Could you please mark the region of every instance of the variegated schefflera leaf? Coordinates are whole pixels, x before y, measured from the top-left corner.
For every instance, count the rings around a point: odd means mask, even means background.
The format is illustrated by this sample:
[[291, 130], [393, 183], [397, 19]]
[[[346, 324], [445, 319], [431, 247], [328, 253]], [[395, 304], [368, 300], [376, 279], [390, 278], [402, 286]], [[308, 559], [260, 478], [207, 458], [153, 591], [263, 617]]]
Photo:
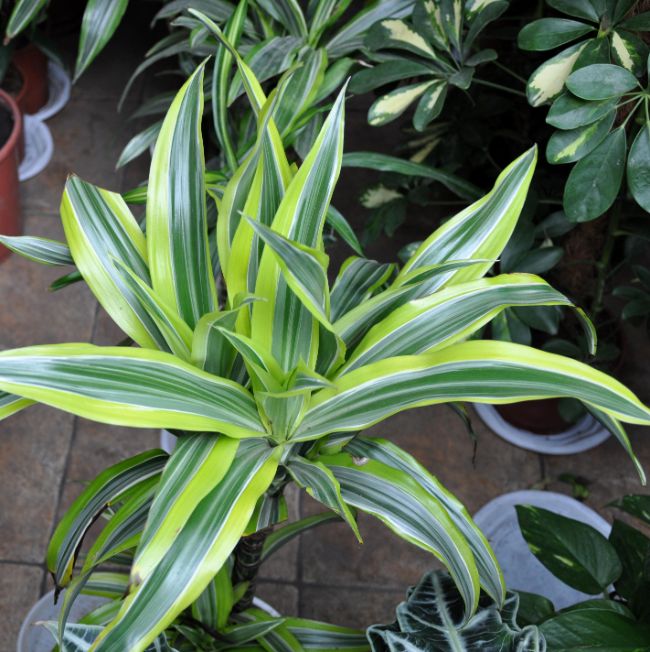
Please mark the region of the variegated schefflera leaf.
[[[292, 479], [356, 531], [355, 509], [374, 515], [400, 536], [443, 560], [458, 589], [465, 623], [470, 623], [482, 590], [500, 606], [506, 600], [503, 579], [491, 549], [460, 502], [424, 467], [389, 441], [365, 438], [357, 432], [400, 411], [424, 405], [465, 401], [503, 403], [549, 397], [577, 397], [600, 416], [634, 456], [620, 422], [650, 424], [650, 411], [623, 385], [586, 365], [528, 347], [474, 338], [486, 324], [510, 306], [573, 305], [536, 275], [516, 274], [485, 277], [515, 229], [535, 167], [536, 149], [525, 152], [500, 174], [492, 190], [446, 222], [425, 240], [401, 269], [355, 256], [345, 263], [330, 289], [323, 235], [330, 202], [343, 161], [344, 91], [337, 97], [302, 165], [290, 165], [275, 117], [290, 93], [292, 70], [267, 97], [250, 68], [212, 21], [197, 12], [193, 13], [232, 53], [256, 119], [257, 135], [249, 155], [226, 184], [219, 203], [216, 236], [226, 293], [220, 304], [216, 291], [205, 205], [206, 180], [199, 123], [203, 105], [202, 66], [193, 74], [175, 98], [157, 141], [148, 185], [145, 229], [141, 229], [123, 198], [72, 176], [61, 201], [67, 245], [35, 239], [10, 243], [29, 257], [59, 265], [71, 257], [100, 303], [137, 346], [108, 347], [74, 344], [29, 347], [0, 353], [0, 408], [4, 417], [36, 401], [103, 423], [173, 429], [179, 442], [169, 459], [161, 453], [130, 460], [100, 476], [72, 508], [53, 538], [47, 559], [59, 587], [69, 586], [71, 595], [89, 588], [103, 558], [130, 560], [125, 599], [116, 601], [90, 643], [92, 651], [145, 650], [188, 612], [217, 619], [209, 627], [234, 627], [227, 614], [243, 588], [232, 585], [228, 570], [233, 550], [242, 536], [271, 525], [285, 516], [280, 495]], [[270, 624], [253, 617], [263, 649], [299, 649], [302, 640], [349, 641], [351, 649], [360, 643], [352, 633], [279, 620]], [[111, 518], [79, 574], [73, 574], [75, 558], [90, 521], [102, 512]], [[319, 519], [281, 532], [271, 543], [270, 551]], [[212, 598], [224, 594], [222, 606]]]
[[352, 91], [361, 93], [384, 87], [389, 89], [374, 102], [368, 111], [368, 122], [376, 127], [393, 121], [414, 105], [413, 126], [421, 132], [442, 112], [448, 91], [454, 87], [465, 90], [470, 87], [477, 65], [496, 59], [496, 52], [490, 49], [480, 50], [476, 47], [476, 40], [482, 30], [508, 8], [507, 0], [416, 0], [409, 18], [390, 17], [376, 23], [368, 32], [365, 39], [365, 45], [379, 61], [355, 74], [350, 85]]

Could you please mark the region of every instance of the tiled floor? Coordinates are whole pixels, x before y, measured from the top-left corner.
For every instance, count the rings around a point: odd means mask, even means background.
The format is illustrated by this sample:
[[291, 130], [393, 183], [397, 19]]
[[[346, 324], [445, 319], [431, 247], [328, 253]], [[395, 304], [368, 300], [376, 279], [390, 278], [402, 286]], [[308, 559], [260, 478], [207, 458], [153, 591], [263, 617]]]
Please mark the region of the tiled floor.
[[[157, 444], [157, 432], [102, 426], [40, 406], [20, 412], [0, 425], [0, 650], [11, 651], [22, 619], [31, 604], [50, 586], [43, 565], [44, 552], [57, 518], [86, 482], [105, 466]], [[273, 558], [264, 569], [259, 594], [282, 611], [353, 625], [388, 619], [407, 586], [433, 563], [431, 557], [401, 542], [378, 522], [361, 518], [362, 546], [342, 524], [325, 527], [307, 534]], [[443, 407], [425, 408], [396, 416], [373, 431], [395, 441], [419, 459], [465, 502], [472, 512], [497, 495], [511, 490], [545, 486], [567, 493], [567, 486], [557, 482], [557, 476], [566, 471], [591, 479], [589, 503], [600, 510], [613, 497], [639, 489], [632, 468], [619, 446], [613, 440], [586, 454], [573, 457], [543, 457], [508, 445], [476, 421], [479, 440], [476, 458], [473, 463], [473, 445], [456, 416]], [[48, 170], [22, 186], [25, 233], [62, 238], [57, 209], [66, 174], [73, 172], [113, 190], [125, 190], [147, 175], [142, 162], [121, 173], [112, 168], [133, 127], [114, 111], [117, 98], [144, 45], [124, 32], [73, 90], [72, 99], [64, 111], [49, 122], [57, 149]], [[13, 256], [0, 267], [0, 348], [50, 342], [85, 341], [111, 345], [122, 337], [82, 284], [52, 295], [47, 286], [60, 273]], [[650, 398], [646, 364], [650, 348], [642, 334], [632, 332], [622, 375], [647, 402]], [[348, 149], [385, 147], [390, 151], [398, 135], [393, 131], [370, 132], [361, 109], [354, 103], [348, 112]], [[345, 172], [335, 198], [335, 205], [355, 222], [356, 200], [367, 174]], [[632, 440], [643, 462], [650, 467], [650, 431], [631, 429]], [[310, 498], [292, 496], [293, 513], [306, 514], [318, 509]], [[397, 244], [382, 242], [369, 253], [390, 260]], [[410, 241], [407, 228], [398, 236], [401, 243]], [[333, 255], [335, 264], [341, 260], [341, 250]]]

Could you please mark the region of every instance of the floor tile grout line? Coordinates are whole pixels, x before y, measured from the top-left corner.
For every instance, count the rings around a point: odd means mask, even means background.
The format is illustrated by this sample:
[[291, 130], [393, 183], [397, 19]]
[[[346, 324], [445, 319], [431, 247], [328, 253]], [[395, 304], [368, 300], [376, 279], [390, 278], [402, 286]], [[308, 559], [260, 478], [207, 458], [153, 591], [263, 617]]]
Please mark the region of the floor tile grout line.
[[9, 559], [0, 559], [0, 565], [16, 565], [27, 566], [31, 567], [38, 568], [44, 571], [45, 569], [45, 564], [42, 562], [37, 562], [21, 560]]
[[[76, 438], [79, 419], [76, 415], [73, 419], [72, 430], [59, 485], [57, 498], [53, 522], [51, 526], [48, 541], [49, 542], [57, 526], [57, 519], [61, 507], [70, 465], [70, 461]], [[91, 331], [90, 341], [92, 342], [96, 333], [99, 311], [99, 304], [96, 302]], [[47, 572], [45, 572], [41, 584], [41, 595], [45, 594], [47, 586]]]

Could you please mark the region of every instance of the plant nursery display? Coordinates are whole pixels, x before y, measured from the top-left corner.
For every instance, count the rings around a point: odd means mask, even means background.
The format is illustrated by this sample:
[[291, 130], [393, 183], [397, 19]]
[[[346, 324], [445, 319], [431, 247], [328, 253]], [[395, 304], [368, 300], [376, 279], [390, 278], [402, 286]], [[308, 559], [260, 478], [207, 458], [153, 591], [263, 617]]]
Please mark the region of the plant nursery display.
[[[289, 68], [269, 94], [218, 27], [204, 14], [191, 10], [236, 62], [255, 125], [252, 145], [221, 191], [208, 194], [214, 176], [205, 170], [202, 130], [205, 64], [200, 65], [174, 98], [157, 137], [147, 186], [145, 222], [139, 224], [122, 196], [71, 176], [60, 204], [66, 243], [30, 236], [1, 241], [32, 259], [52, 265], [73, 263], [97, 299], [128, 338], [122, 346], [102, 347], [79, 343], [34, 346], [0, 352], [0, 414], [7, 417], [37, 401], [106, 424], [169, 429], [179, 438], [171, 456], [156, 449], [125, 460], [101, 473], [72, 505], [53, 534], [46, 561], [58, 589], [66, 588], [61, 620], [54, 630], [90, 650], [203, 649], [368, 649], [358, 632], [301, 620], [271, 617], [250, 606], [257, 567], [283, 540], [329, 516], [289, 524], [283, 493], [290, 482], [298, 485], [347, 524], [357, 538], [356, 509], [376, 517], [404, 539], [442, 560], [458, 595], [459, 623], [472, 623], [484, 593], [497, 608], [513, 613], [499, 567], [488, 543], [461, 503], [412, 457], [388, 440], [361, 435], [362, 430], [401, 411], [426, 405], [463, 402], [506, 403], [553, 397], [577, 398], [610, 427], [645, 478], [620, 422], [650, 425], [650, 410], [619, 381], [578, 361], [519, 344], [480, 339], [480, 330], [507, 307], [552, 305], [572, 308], [594, 350], [592, 324], [570, 300], [536, 275], [516, 273], [487, 276], [515, 229], [535, 168], [537, 149], [527, 149], [501, 172], [492, 190], [439, 227], [414, 250], [401, 267], [352, 255], [330, 284], [323, 235], [332, 195], [343, 161], [344, 87], [328, 111], [309, 151], [300, 164], [290, 162], [276, 119], [298, 108], [290, 91], [303, 68]], [[67, 606], [84, 590], [108, 595], [112, 599], [79, 628], [66, 622]], [[80, 565], [78, 555], [88, 528], [104, 515], [104, 527]], [[509, 632], [517, 632], [509, 615], [503, 617]]]

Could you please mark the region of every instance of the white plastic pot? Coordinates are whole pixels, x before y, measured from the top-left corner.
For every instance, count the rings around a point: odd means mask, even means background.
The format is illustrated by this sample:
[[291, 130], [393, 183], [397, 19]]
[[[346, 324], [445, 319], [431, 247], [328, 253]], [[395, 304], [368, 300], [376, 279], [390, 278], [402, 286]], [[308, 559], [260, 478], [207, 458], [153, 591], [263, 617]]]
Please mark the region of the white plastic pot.
[[527, 504], [543, 508], [558, 514], [586, 523], [607, 537], [611, 529], [609, 523], [587, 506], [565, 495], [552, 492], [531, 490], [514, 492], [502, 495], [486, 504], [475, 514], [474, 519], [489, 541], [503, 570], [506, 586], [510, 589], [520, 590], [543, 595], [552, 601], [556, 609], [561, 609], [592, 597], [576, 590], [563, 583], [544, 567], [530, 551], [519, 529], [515, 506]]
[[493, 405], [485, 404], [474, 404], [474, 409], [483, 422], [496, 434], [505, 440], [519, 447], [536, 452], [552, 455], [566, 455], [580, 453], [595, 447], [604, 442], [610, 435], [609, 431], [605, 428], [592, 416], [588, 414], [583, 417], [574, 425], [562, 432], [551, 434], [539, 434], [517, 427], [506, 421]]
[[[51, 652], [55, 644], [52, 634], [44, 627], [37, 624], [41, 622], [57, 620], [62, 606], [65, 592], [62, 592], [56, 605], [54, 603], [54, 591], [50, 591], [40, 598], [33, 606], [22, 623], [17, 640], [17, 652]], [[70, 613], [69, 622], [77, 622], [84, 616], [106, 602], [107, 598], [88, 596], [82, 594], [75, 600]]]

